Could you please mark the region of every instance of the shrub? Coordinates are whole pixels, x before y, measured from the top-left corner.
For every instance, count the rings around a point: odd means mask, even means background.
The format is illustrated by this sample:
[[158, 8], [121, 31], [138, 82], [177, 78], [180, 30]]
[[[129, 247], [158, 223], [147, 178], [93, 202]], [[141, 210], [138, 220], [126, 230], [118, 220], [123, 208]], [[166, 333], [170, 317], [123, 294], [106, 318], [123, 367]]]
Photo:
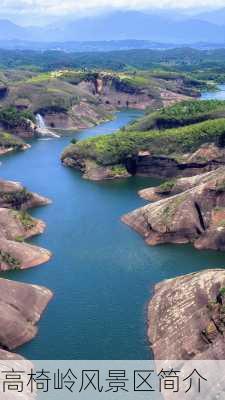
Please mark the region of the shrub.
[[17, 216], [20, 221], [25, 229], [27, 231], [33, 228], [36, 224], [34, 219], [25, 211], [22, 211], [18, 212]]
[[71, 144], [76, 144], [77, 143], [77, 139], [75, 138], [74, 137], [71, 141]]
[[184, 101], [171, 106], [149, 114], [144, 116], [126, 128], [129, 130], [137, 130], [144, 131], [154, 129], [168, 129], [182, 126], [189, 125], [211, 119], [216, 119], [221, 117], [225, 117], [225, 101], [215, 100], [192, 100], [190, 101]]
[[161, 184], [161, 185], [156, 188], [156, 192], [159, 193], [170, 193], [174, 187], [176, 183], [176, 179], [172, 179], [170, 180], [169, 180]]
[[20, 260], [13, 256], [9, 253], [3, 250], [0, 250], [0, 263], [4, 263], [8, 265], [10, 267], [14, 269], [20, 268], [21, 264]]
[[31, 121], [35, 122], [35, 118], [34, 114], [30, 111], [26, 110], [24, 111], [20, 111], [18, 110], [14, 107], [7, 107], [5, 108], [1, 108], [0, 111], [0, 123], [7, 129], [12, 129], [22, 125], [27, 119], [31, 120]]
[[161, 131], [149, 131], [143, 132], [137, 131], [120, 131], [111, 135], [104, 135], [80, 141], [76, 144], [73, 144], [66, 148], [62, 155], [62, 159], [69, 157], [94, 159], [97, 163], [104, 165], [111, 165], [124, 163], [127, 158], [131, 156], [137, 155], [140, 150], [147, 150], [153, 155], [166, 155], [170, 156], [177, 155], [197, 150], [203, 143], [214, 143], [218, 145], [223, 145], [225, 134], [225, 119], [221, 118], [216, 120], [211, 120], [189, 126]]
[[13, 192], [0, 192], [0, 199], [9, 206], [16, 209], [20, 209], [22, 205], [26, 202], [31, 199], [31, 193], [29, 192], [24, 188], [22, 190]]

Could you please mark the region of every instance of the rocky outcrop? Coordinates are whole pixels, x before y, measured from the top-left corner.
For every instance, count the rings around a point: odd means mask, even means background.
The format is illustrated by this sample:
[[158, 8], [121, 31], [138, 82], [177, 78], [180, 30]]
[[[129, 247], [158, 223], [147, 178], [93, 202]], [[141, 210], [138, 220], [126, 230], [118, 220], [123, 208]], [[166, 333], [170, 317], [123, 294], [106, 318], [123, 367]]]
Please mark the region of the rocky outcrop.
[[51, 291], [43, 287], [10, 281], [5, 279], [0, 279], [0, 346], [10, 350], [14, 349], [29, 341], [35, 337], [37, 333], [37, 323], [52, 297]]
[[45, 205], [51, 204], [51, 201], [49, 199], [39, 195], [39, 194], [28, 191], [25, 187], [18, 182], [0, 180], [0, 207], [20, 209], [24, 210]]
[[122, 220], [141, 234], [149, 245], [154, 245], [162, 243], [194, 243], [195, 247], [199, 249], [205, 248], [225, 250], [225, 168], [221, 167], [215, 171], [185, 180], [178, 180], [175, 184], [175, 188], [190, 187], [190, 188], [179, 193], [145, 206], [122, 217]]
[[0, 236], [0, 271], [12, 270], [17, 269], [25, 269], [35, 267], [42, 264], [46, 263], [50, 260], [52, 256], [51, 252], [45, 249], [38, 246], [31, 245], [24, 242], [19, 242], [5, 239], [3, 236]]
[[221, 306], [221, 295], [225, 286], [225, 270], [216, 269], [214, 270], [208, 270], [164, 281], [156, 285], [154, 295], [149, 304], [148, 309], [148, 337], [156, 360], [225, 360], [225, 346], [224, 335], [225, 329], [224, 310]]
[[35, 137], [38, 136], [37, 133], [37, 128], [36, 124], [32, 121], [28, 119], [23, 119], [19, 125], [12, 129], [12, 133], [15, 135], [20, 137], [24, 139], [30, 139]]
[[30, 148], [30, 145], [25, 143], [22, 139], [17, 136], [7, 132], [7, 131], [1, 129], [1, 125], [0, 128], [0, 155], [6, 154], [15, 151], [22, 151], [26, 150]]
[[167, 198], [174, 195], [181, 193], [187, 190], [195, 187], [202, 183], [207, 183], [211, 181], [219, 175], [224, 173], [224, 167], [220, 167], [213, 171], [207, 172], [202, 174], [198, 174], [190, 177], [186, 177], [177, 179], [176, 178], [166, 181], [159, 186], [147, 188], [139, 191], [138, 194], [144, 199], [152, 202]]
[[[29, 386], [28, 388], [27, 385], [28, 381], [27, 378], [31, 372], [34, 366], [31, 362], [25, 359], [21, 356], [15, 353], [10, 352], [2, 349], [0, 349], [0, 371], [21, 371], [19, 382], [23, 381], [23, 391], [24, 392], [20, 393], [16, 391], [9, 390], [7, 385], [4, 392], [3, 385], [0, 385], [0, 394], [1, 400], [33, 400], [37, 398], [36, 393], [31, 391]], [[5, 374], [2, 374], [2, 379], [4, 379]]]
[[98, 165], [95, 161], [91, 160], [77, 160], [71, 157], [65, 157], [62, 161], [65, 166], [73, 168], [78, 170], [82, 172], [84, 179], [88, 179], [94, 181], [111, 180], [116, 179], [127, 178], [131, 176], [127, 171], [122, 165], [106, 166]]
[[213, 144], [206, 143], [193, 153], [179, 155], [177, 158], [173, 156], [155, 155], [148, 151], [141, 151], [136, 155], [128, 158], [125, 162], [126, 167], [129, 173], [133, 175], [146, 176], [165, 179], [166, 178], [171, 178], [185, 176], [183, 177], [199, 174], [213, 170], [224, 164], [225, 166], [225, 152], [224, 148], [220, 148]]
[[74, 105], [68, 112], [64, 111], [55, 112], [50, 110], [44, 112], [44, 120], [46, 125], [49, 129], [66, 130], [80, 130], [90, 128], [94, 126], [107, 121], [113, 119], [112, 109], [103, 107], [100, 103], [89, 104], [88, 101], [80, 101], [79, 104]]
[[[50, 252], [39, 247], [24, 243], [24, 239], [42, 233], [45, 227], [44, 222], [31, 217], [25, 210], [32, 207], [40, 205], [49, 204], [49, 200], [36, 194], [29, 192], [18, 182], [4, 181], [0, 181], [0, 205], [5, 207], [0, 207], [0, 271], [33, 267], [48, 261], [51, 256]], [[4, 370], [14, 368], [19, 371], [31, 370], [32, 365], [21, 357], [5, 350], [12, 350], [20, 346], [33, 339], [36, 335], [38, 331], [37, 324], [53, 295], [51, 291], [43, 287], [39, 286], [16, 282], [0, 278], [0, 364], [4, 364]], [[25, 389], [22, 394], [17, 393], [13, 394], [13, 399], [17, 400], [31, 400], [37, 397], [36, 395]], [[11, 392], [2, 392], [0, 387], [0, 396], [2, 400], [11, 400], [12, 396]]]
[[80, 82], [78, 86], [81, 89], [88, 92], [96, 97], [102, 105], [109, 109], [117, 109], [130, 108], [143, 110], [149, 107], [159, 104], [166, 106], [185, 100], [198, 96], [197, 92], [191, 90], [187, 90], [185, 83], [181, 80], [176, 82], [174, 81], [170, 89], [165, 87], [169, 85], [161, 80], [160, 81], [153, 79], [149, 81], [131, 74], [120, 74], [105, 72], [100, 72]]
[[0, 208], [0, 237], [2, 236], [9, 240], [20, 240], [26, 239], [39, 234], [43, 233], [47, 225], [42, 221], [38, 219], [32, 217], [27, 213], [23, 211], [19, 211], [5, 208]]
[[42, 205], [49, 204], [50, 200], [38, 195], [38, 194], [27, 191], [20, 183], [9, 181], [0, 181], [0, 271], [15, 269], [23, 269], [33, 267], [45, 263], [51, 258], [51, 254], [48, 250], [32, 245], [25, 243], [24, 240], [33, 236], [43, 233], [45, 226], [44, 222], [31, 217], [25, 210]]

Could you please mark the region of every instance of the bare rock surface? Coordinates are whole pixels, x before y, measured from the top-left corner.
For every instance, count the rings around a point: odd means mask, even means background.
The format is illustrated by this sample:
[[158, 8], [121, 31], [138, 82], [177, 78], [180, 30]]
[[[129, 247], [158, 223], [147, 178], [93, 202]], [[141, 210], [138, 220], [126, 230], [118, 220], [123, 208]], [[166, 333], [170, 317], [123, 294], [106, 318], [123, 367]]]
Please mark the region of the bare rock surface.
[[[34, 368], [34, 365], [29, 361], [25, 359], [21, 356], [15, 353], [12, 353], [2, 349], [0, 349], [0, 370], [5, 372], [0, 379], [0, 396], [1, 400], [33, 400], [37, 398], [37, 393], [29, 389], [31, 388], [27, 386], [29, 375]], [[21, 379], [20, 382], [23, 381], [23, 392], [21, 393], [14, 391], [9, 391], [6, 387], [6, 392], [4, 392], [3, 387], [3, 383], [5, 375], [8, 371], [13, 371], [11, 370], [18, 371], [22, 371], [20, 375]]]
[[18, 182], [6, 181], [0, 180], [0, 271], [15, 269], [23, 269], [33, 267], [47, 262], [51, 257], [51, 253], [45, 249], [25, 243], [24, 240], [33, 236], [43, 233], [46, 224], [42, 221], [31, 217], [25, 210], [39, 206], [49, 204], [50, 200], [35, 193], [30, 192], [19, 183]]
[[10, 181], [0, 180], [0, 207], [14, 208], [21, 209], [27, 209], [45, 205], [52, 203], [49, 199], [39, 195], [40, 194], [30, 192], [22, 185], [18, 182]]
[[160, 154], [155, 154], [148, 151], [141, 152], [128, 158], [125, 162], [128, 172], [132, 172], [134, 175], [154, 177], [157, 178], [168, 179], [176, 177], [189, 177], [195, 175], [200, 174], [214, 170], [221, 166], [225, 166], [225, 152], [224, 148], [218, 148], [215, 144], [205, 143], [192, 153], [182, 154], [177, 155], [175, 154], [168, 155]]
[[43, 248], [22, 242], [22, 243], [6, 239], [2, 237], [0, 240], [0, 271], [4, 271], [17, 269], [21, 269], [21, 270], [37, 266], [45, 263], [49, 261], [52, 255], [51, 252]]
[[187, 190], [195, 187], [202, 183], [206, 183], [212, 181], [221, 173], [222, 175], [224, 172], [224, 167], [220, 167], [213, 171], [207, 172], [202, 174], [198, 174], [190, 177], [179, 178], [172, 179], [168, 181], [157, 187], [152, 187], [141, 190], [138, 193], [141, 197], [147, 200], [152, 202], [172, 196], [183, 192]]
[[12, 350], [34, 338], [37, 333], [37, 327], [36, 325], [45, 309], [52, 297], [51, 291], [43, 287], [10, 281], [5, 279], [0, 279], [0, 345], [5, 348]]
[[210, 173], [201, 175], [191, 178], [177, 180], [171, 191], [177, 191], [180, 193], [164, 198], [154, 202], [132, 212], [122, 217], [123, 221], [133, 228], [143, 236], [148, 244], [153, 245], [164, 243], [185, 243], [192, 242], [198, 249], [207, 248], [212, 249], [225, 250], [225, 168], [222, 167]]
[[43, 233], [47, 225], [42, 221], [38, 219], [32, 217], [28, 214], [26, 212], [14, 210], [6, 208], [0, 208], [0, 237], [2, 236], [9, 240], [21, 240], [26, 239], [39, 234]]
[[224, 292], [225, 282], [225, 270], [219, 269], [213, 270], [206, 270], [164, 281], [156, 285], [154, 295], [149, 304], [148, 311], [148, 335], [156, 361], [157, 360], [225, 360], [225, 338], [224, 334], [225, 330], [224, 307], [218, 293]]

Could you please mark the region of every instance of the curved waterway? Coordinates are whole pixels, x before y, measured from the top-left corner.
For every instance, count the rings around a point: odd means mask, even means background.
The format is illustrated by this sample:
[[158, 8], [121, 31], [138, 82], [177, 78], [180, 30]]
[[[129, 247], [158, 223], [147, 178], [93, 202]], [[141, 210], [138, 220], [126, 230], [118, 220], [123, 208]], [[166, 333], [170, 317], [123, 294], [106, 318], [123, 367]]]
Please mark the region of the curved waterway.
[[[60, 162], [60, 154], [71, 139], [69, 135], [60, 139], [33, 141], [31, 150], [2, 157], [1, 178], [21, 181], [30, 189], [53, 199], [53, 204], [33, 211], [33, 215], [44, 220], [47, 224], [46, 232], [30, 242], [50, 249], [54, 255], [52, 261], [45, 265], [25, 271], [14, 271], [1, 276], [12, 279], [46, 286], [52, 290], [55, 295], [39, 325], [39, 333], [36, 339], [17, 350], [29, 359], [148, 359], [152, 357], [146, 337], [146, 305], [152, 293], [154, 284], [164, 279], [210, 267], [224, 267], [225, 257], [223, 253], [211, 251], [198, 251], [189, 245], [164, 245], [156, 247], [148, 247], [140, 236], [120, 221], [121, 215], [147, 203], [138, 197], [137, 190], [156, 184], [158, 180], [136, 177], [123, 180], [103, 182], [93, 182], [82, 179], [80, 173], [62, 166]], [[94, 128], [85, 130], [76, 134], [79, 139], [112, 132], [137, 117], [141, 113], [134, 111], [124, 111], [118, 113], [115, 120]]]

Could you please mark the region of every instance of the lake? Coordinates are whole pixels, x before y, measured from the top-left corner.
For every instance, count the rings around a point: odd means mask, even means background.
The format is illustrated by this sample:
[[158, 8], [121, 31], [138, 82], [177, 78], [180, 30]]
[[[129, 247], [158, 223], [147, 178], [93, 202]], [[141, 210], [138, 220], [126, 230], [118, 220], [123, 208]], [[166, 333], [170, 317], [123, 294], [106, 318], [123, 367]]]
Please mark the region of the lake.
[[127, 110], [117, 113], [116, 119], [96, 127], [57, 139], [32, 141], [32, 147], [29, 151], [2, 156], [1, 178], [20, 181], [30, 189], [53, 199], [53, 204], [33, 210], [33, 216], [43, 219], [48, 224], [44, 234], [29, 241], [53, 251], [54, 256], [50, 263], [24, 271], [13, 271], [0, 275], [7, 278], [46, 286], [54, 292], [54, 297], [40, 323], [38, 336], [31, 342], [18, 349], [19, 353], [30, 359], [148, 359], [152, 357], [147, 339], [146, 306], [153, 292], [154, 284], [165, 279], [211, 267], [219, 268], [225, 266], [225, 257], [223, 253], [212, 251], [198, 251], [190, 245], [163, 245], [155, 247], [148, 247], [140, 236], [119, 220], [122, 215], [147, 203], [136, 194], [138, 190], [159, 183], [156, 179], [135, 177], [115, 181], [93, 182], [82, 179], [80, 173], [65, 167], [60, 163], [60, 154], [73, 137], [80, 139], [105, 133], [109, 134], [141, 115], [138, 111]]

